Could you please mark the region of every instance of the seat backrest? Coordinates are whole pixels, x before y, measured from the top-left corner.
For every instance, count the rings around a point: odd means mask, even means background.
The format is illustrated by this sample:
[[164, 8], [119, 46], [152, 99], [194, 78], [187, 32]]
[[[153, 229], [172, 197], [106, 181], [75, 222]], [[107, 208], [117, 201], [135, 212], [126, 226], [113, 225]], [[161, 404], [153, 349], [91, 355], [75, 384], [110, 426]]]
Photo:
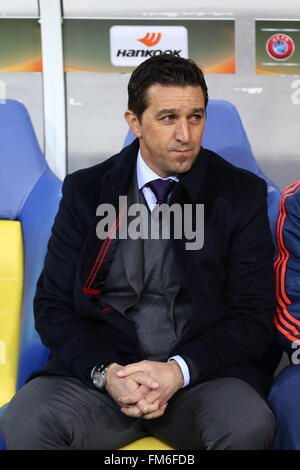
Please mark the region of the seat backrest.
[[25, 106], [14, 100], [7, 99], [5, 103], [0, 105], [0, 135], [1, 139], [0, 156], [1, 167], [0, 176], [0, 219], [18, 220], [23, 207], [31, 191], [42, 174], [47, 169], [47, 164], [38, 144], [31, 120]]
[[[236, 108], [232, 103], [222, 100], [215, 100], [211, 99], [208, 103], [207, 108], [207, 118], [204, 132], [202, 145], [218, 154], [226, 160], [236, 166], [250, 171], [265, 180], [267, 184], [268, 194], [268, 213], [272, 234], [275, 242], [276, 224], [279, 210], [281, 195], [280, 189], [264, 174], [255, 158], [239, 114]], [[125, 141], [125, 146], [130, 144], [135, 138], [131, 131], [128, 131]]]

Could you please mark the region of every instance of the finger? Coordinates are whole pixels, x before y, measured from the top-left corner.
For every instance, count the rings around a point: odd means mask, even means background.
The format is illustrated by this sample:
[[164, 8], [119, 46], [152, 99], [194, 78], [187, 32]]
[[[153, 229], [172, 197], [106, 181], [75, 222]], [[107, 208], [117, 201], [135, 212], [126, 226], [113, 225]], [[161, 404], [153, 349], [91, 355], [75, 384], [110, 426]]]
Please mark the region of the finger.
[[152, 413], [158, 410], [160, 405], [159, 400], [158, 400], [153, 403], [148, 403], [146, 399], [143, 399], [136, 403], [137, 408], [141, 411], [143, 415], [146, 414]]
[[133, 407], [121, 407], [121, 412], [130, 417], [137, 418], [141, 417], [142, 416], [142, 412], [135, 406], [131, 406]]
[[163, 415], [168, 404], [169, 403], [164, 403], [166, 404], [161, 405], [161, 407], [156, 411], [144, 414], [143, 416], [142, 414], [142, 418], [148, 420], [157, 418]]
[[133, 363], [123, 367], [115, 374], [120, 377], [124, 377], [132, 374], [136, 372], [142, 371], [142, 369], [144, 369], [141, 364], [141, 362], [137, 362], [139, 363]]
[[159, 387], [159, 383], [154, 379], [151, 376], [139, 371], [133, 374], [130, 374], [130, 378], [134, 380], [139, 384], [141, 385], [145, 385], [150, 388], [153, 389], [155, 389]]
[[123, 396], [119, 398], [119, 402], [125, 405], [129, 405], [134, 404], [141, 400], [141, 399], [145, 398], [149, 404], [150, 404], [159, 399], [161, 395], [160, 391], [156, 390], [150, 390], [148, 387], [141, 385], [139, 389], [125, 396]]
[[128, 405], [135, 404], [139, 401], [145, 398], [146, 396], [149, 392], [149, 388], [143, 385], [140, 385], [138, 389], [131, 393], [125, 396], [120, 397], [118, 400], [121, 405]]
[[155, 389], [159, 387], [159, 383], [149, 375], [148, 375], [143, 372], [138, 372], [136, 373], [135, 373], [131, 376], [140, 384], [141, 384], [145, 385], [150, 388]]
[[161, 390], [159, 389], [156, 390], [151, 390], [146, 396], [146, 400], [147, 398], [148, 403], [152, 403], [158, 399], [160, 399], [162, 403], [165, 400], [162, 400], [161, 394]]

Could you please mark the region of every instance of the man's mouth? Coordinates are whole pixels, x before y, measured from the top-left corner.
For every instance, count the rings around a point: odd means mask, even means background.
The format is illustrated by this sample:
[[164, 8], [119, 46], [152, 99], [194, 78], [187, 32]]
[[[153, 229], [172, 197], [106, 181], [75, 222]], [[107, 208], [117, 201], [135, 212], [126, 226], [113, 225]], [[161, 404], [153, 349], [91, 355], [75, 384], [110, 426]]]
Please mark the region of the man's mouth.
[[174, 151], [180, 153], [184, 153], [189, 152], [193, 149], [189, 148], [179, 148], [181, 149], [176, 148], [171, 150], [172, 151]]

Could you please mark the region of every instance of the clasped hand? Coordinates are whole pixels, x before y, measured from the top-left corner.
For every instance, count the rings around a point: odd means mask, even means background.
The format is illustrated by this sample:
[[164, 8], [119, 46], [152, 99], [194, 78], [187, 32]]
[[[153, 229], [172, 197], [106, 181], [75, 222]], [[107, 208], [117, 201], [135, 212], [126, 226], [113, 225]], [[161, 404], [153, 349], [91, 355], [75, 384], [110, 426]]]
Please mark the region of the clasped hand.
[[106, 390], [120, 406], [122, 412], [128, 416], [137, 418], [150, 419], [156, 418], [163, 415], [168, 404], [168, 400], [179, 390], [183, 384], [183, 377], [180, 367], [176, 361], [164, 362], [146, 361], [146, 360], [124, 366], [114, 363], [109, 367], [107, 377]]

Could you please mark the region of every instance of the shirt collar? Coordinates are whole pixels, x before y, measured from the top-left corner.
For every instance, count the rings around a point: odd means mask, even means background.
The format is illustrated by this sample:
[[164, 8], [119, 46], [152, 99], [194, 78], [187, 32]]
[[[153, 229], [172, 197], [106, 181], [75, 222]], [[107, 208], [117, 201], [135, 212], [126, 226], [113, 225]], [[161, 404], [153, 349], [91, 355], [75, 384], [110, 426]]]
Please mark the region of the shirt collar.
[[137, 173], [137, 178], [138, 188], [140, 189], [144, 187], [147, 183], [156, 179], [164, 179], [162, 180], [172, 179], [177, 182], [180, 180], [177, 176], [171, 176], [164, 178], [162, 178], [158, 175], [146, 164], [141, 155], [141, 153], [139, 149], [138, 153], [136, 169]]

